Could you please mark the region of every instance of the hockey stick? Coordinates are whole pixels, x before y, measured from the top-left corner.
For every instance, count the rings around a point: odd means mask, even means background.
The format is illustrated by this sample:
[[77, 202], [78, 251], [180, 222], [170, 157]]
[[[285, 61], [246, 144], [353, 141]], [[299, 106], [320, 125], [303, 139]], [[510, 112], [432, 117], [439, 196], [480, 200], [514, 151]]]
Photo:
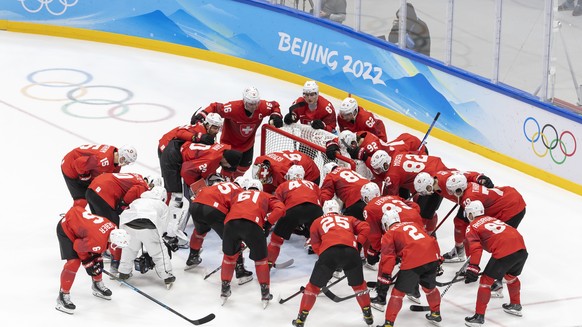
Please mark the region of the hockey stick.
[[181, 314], [170, 307], [152, 297], [126, 281], [120, 279], [116, 276], [105, 270], [103, 270], [103, 274], [104, 273], [113, 279], [118, 281], [127, 286], [141, 295], [145, 297], [175, 314], [191, 323], [191, 324], [198, 325], [204, 324], [211, 321], [215, 318], [215, 314], [211, 313], [206, 316], [199, 319], [190, 319]]
[[[279, 299], [279, 303], [282, 304], [286, 302], [300, 294], [304, 292], [305, 288], [306, 287], [302, 286], [301, 285], [300, 290], [288, 297], [283, 299]], [[347, 277], [348, 276], [344, 275], [326, 286], [328, 288], [338, 283]]]
[[[454, 278], [452, 280], [441, 294], [441, 298], [443, 297], [454, 283], [465, 279], [464, 278], [458, 279], [462, 272], [466, 269], [469, 264], [470, 258], [467, 258], [466, 262], [463, 265], [455, 274]], [[422, 311], [430, 311], [430, 307], [428, 306], [416, 305], [411, 305], [410, 308], [411, 311], [419, 312]], [[448, 284], [446, 283], [442, 283], [446, 285]]]
[[[280, 269], [286, 268], [290, 266], [294, 263], [294, 259], [290, 259], [286, 261], [281, 263], [277, 263], [273, 264], [273, 268]], [[220, 270], [222, 266], [221, 265], [206, 275], [204, 276], [204, 280], [205, 280]]]
[[455, 204], [447, 214], [436, 227], [432, 233], [431, 232], [431, 236], [434, 236], [436, 232], [440, 227], [446, 220], [451, 214], [458, 206], [458, 202], [457, 204]]
[[370, 292], [370, 290], [368, 289], [354, 293], [345, 297], [341, 297], [336, 295], [326, 286], [327, 287], [322, 288], [322, 292], [329, 298], [333, 301], [337, 303], [359, 296]]
[[439, 113], [438, 111], [430, 126], [422, 140], [420, 145], [417, 151], [420, 151], [422, 147], [426, 144], [426, 141], [434, 126], [436, 122], [440, 115], [440, 111]]

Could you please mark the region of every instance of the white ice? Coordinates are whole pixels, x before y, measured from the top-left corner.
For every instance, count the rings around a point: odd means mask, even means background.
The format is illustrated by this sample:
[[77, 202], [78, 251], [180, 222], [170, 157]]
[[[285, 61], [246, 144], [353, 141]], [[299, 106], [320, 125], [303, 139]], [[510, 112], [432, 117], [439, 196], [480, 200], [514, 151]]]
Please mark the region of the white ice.
[[[68, 39], [4, 32], [0, 32], [0, 95], [2, 155], [2, 226], [0, 233], [3, 262], [0, 272], [2, 304], [0, 325], [97, 326], [187, 326], [188, 322], [127, 287], [106, 278], [105, 282], [113, 291], [112, 301], [95, 298], [90, 292], [90, 279], [81, 267], [70, 294], [77, 308], [73, 316], [54, 310], [62, 265], [55, 229], [60, 213], [66, 212], [72, 203], [59, 168], [62, 157], [72, 148], [86, 143], [133, 144], [139, 151], [138, 163], [123, 171], [145, 173], [159, 172], [156, 147], [159, 137], [176, 126], [187, 124], [193, 111], [215, 101], [224, 102], [239, 98], [244, 87], [254, 84], [260, 91], [263, 99], [279, 101], [284, 111], [301, 92], [300, 86], [242, 70], [187, 58], [131, 48]], [[486, 314], [487, 326], [525, 326], [530, 325], [569, 326], [582, 325], [582, 320], [576, 310], [582, 306], [582, 285], [580, 281], [580, 264], [582, 200], [579, 196], [430, 136], [428, 145], [432, 154], [440, 156], [449, 167], [486, 172], [497, 185], [512, 185], [522, 193], [527, 203], [527, 213], [519, 229], [524, 236], [530, 255], [522, 275], [523, 318], [518, 318], [504, 313], [500, 306], [509, 299], [492, 299]], [[232, 298], [222, 307], [219, 298], [220, 280], [219, 273], [204, 281], [203, 276], [220, 264], [221, 256], [219, 239], [211, 231], [204, 245], [203, 261], [199, 268], [187, 272], [183, 271], [188, 252], [181, 249], [172, 259], [177, 280], [171, 290], [166, 289], [153, 271], [129, 279], [132, 284], [171, 308], [192, 319], [214, 312], [217, 317], [207, 326], [290, 326], [298, 311], [300, 296], [282, 305], [275, 300], [263, 311], [257, 280], [242, 286], [234, 285]], [[282, 247], [280, 260], [295, 258], [295, 266], [273, 272], [271, 277], [272, 293], [284, 297], [293, 293], [307, 282], [316, 257], [306, 255], [301, 237], [294, 237]], [[365, 326], [355, 299], [336, 304], [320, 295], [305, 326]], [[444, 298], [441, 309], [444, 326], [462, 326], [464, 316], [473, 315], [477, 284], [454, 284]], [[396, 322], [396, 326], [417, 326], [426, 324], [424, 314], [408, 311], [410, 301], [406, 300]], [[453, 245], [451, 216], [438, 232], [441, 249], [447, 252]], [[390, 139], [407, 130], [420, 137], [424, 134], [385, 119]], [[94, 100], [94, 104], [73, 103], [63, 111], [68, 94]], [[102, 99], [117, 101], [127, 96], [127, 89], [134, 97], [117, 109]], [[441, 281], [450, 278], [461, 264], [447, 264]], [[84, 75], [78, 71], [89, 73], [93, 79], [76, 92], [72, 84], [82, 82]], [[346, 282], [332, 289], [342, 296], [352, 293]], [[439, 211], [441, 220], [453, 204], [445, 200]], [[118, 114], [125, 110], [129, 112], [114, 118], [82, 118], [78, 116], [107, 117], [108, 113]], [[376, 324], [384, 323], [384, 314], [374, 310]], [[375, 272], [365, 270], [366, 279], [375, 280]], [[252, 261], [246, 260], [247, 269], [254, 270]], [[44, 85], [32, 85], [29, 77]], [[342, 99], [331, 98], [337, 107]]]

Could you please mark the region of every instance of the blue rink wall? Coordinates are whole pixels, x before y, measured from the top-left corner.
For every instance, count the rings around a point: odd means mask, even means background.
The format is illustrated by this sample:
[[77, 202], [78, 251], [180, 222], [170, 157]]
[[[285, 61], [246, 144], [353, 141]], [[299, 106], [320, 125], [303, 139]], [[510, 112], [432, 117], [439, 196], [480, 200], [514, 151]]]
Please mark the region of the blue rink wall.
[[582, 117], [540, 101], [528, 94], [507, 86], [493, 85], [483, 78], [446, 66], [429, 58], [406, 51], [368, 35], [359, 34], [347, 27], [327, 21], [319, 20], [294, 9], [274, 6], [261, 1], [191, 0], [67, 0], [61, 1], [5, 0], [0, 3], [0, 29], [77, 38], [144, 48], [198, 58], [241, 68], [301, 84], [307, 79], [319, 81], [323, 92], [341, 99], [350, 94], [357, 98], [362, 106], [390, 119], [424, 132], [438, 111], [442, 113], [432, 135], [582, 195], [581, 156], [577, 148], [582, 131]]

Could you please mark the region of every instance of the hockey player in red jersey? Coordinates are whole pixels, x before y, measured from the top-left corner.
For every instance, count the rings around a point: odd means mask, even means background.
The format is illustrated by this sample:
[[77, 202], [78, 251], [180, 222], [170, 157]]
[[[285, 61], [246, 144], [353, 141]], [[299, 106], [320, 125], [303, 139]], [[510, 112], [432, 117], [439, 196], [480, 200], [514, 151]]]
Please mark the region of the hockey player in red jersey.
[[385, 295], [389, 287], [393, 282], [392, 274], [396, 263], [396, 259], [400, 258], [400, 268], [386, 308], [385, 321], [381, 327], [392, 327], [402, 306], [402, 302], [404, 295], [415, 291], [419, 283], [426, 296], [431, 312], [425, 316], [428, 321], [437, 325], [442, 319], [440, 313], [441, 296], [436, 286], [436, 276], [440, 261], [440, 251], [436, 239], [427, 234], [420, 225], [409, 222], [401, 222], [398, 212], [394, 209], [383, 213], [382, 222], [385, 233], [382, 239], [381, 259], [377, 287]]
[[175, 128], [163, 135], [158, 144], [158, 158], [161, 158], [161, 154], [172, 141], [171, 147], [176, 151], [179, 151], [180, 147], [187, 141], [211, 145], [215, 143], [215, 138], [217, 134], [223, 126], [224, 120], [218, 113], [212, 113], [207, 115], [205, 119], [194, 124], [175, 127]]
[[361, 220], [365, 220], [362, 213], [366, 204], [361, 200], [360, 193], [361, 188], [370, 181], [368, 180], [356, 172], [347, 167], [340, 167], [335, 162], [331, 162], [324, 165], [324, 168], [327, 172], [321, 186], [321, 201], [322, 203], [336, 196], [344, 203], [344, 209], [343, 213], [346, 215], [353, 216]]
[[[485, 214], [500, 220], [515, 228], [518, 227], [526, 212], [526, 204], [522, 196], [515, 188], [508, 186], [501, 186], [490, 188], [475, 182], [467, 182], [467, 177], [462, 174], [452, 174], [447, 179], [445, 184], [446, 190], [449, 196], [454, 196], [462, 209], [471, 202], [477, 200], [481, 201], [485, 208]], [[465, 239], [465, 231], [469, 222], [465, 216], [457, 215], [454, 220], [455, 232], [455, 247], [449, 252], [443, 255], [446, 262], [456, 262], [465, 260], [465, 252], [463, 246], [463, 242]]]
[[334, 160], [338, 152], [343, 147], [352, 159], [366, 161], [378, 150], [384, 150], [391, 156], [399, 152], [415, 152], [426, 155], [429, 154], [425, 146], [421, 146], [421, 140], [415, 136], [408, 133], [402, 133], [395, 139], [388, 142], [383, 141], [374, 134], [367, 131], [360, 131], [355, 133], [346, 130], [341, 132], [339, 137], [329, 141], [326, 145], [326, 155], [330, 160]]
[[[473, 327], [479, 327], [484, 325], [486, 308], [491, 297], [490, 289], [495, 280], [506, 279], [510, 299], [509, 303], [503, 304], [502, 308], [506, 313], [522, 317], [522, 309], [520, 295], [521, 283], [518, 277], [522, 271], [528, 255], [523, 238], [517, 230], [500, 220], [485, 214], [486, 210], [480, 200], [473, 200], [465, 206], [465, 214], [470, 223], [466, 231], [466, 239], [467, 253], [470, 257], [466, 272], [465, 283], [479, 281], [479, 286], [474, 316], [464, 318], [466, 326]], [[483, 251], [491, 252], [491, 257], [479, 279], [480, 263]]]
[[320, 179], [320, 171], [316, 164], [307, 154], [294, 150], [283, 150], [285, 151], [275, 152], [257, 157], [254, 161], [253, 174], [254, 178], [260, 180], [263, 184], [264, 191], [268, 193], [273, 193], [278, 186], [286, 181], [285, 176], [289, 168], [293, 165], [300, 165], [304, 168], [305, 174], [305, 179], [319, 185]]
[[241, 151], [243, 156], [239, 166], [234, 172], [225, 172], [227, 176], [233, 179], [244, 174], [248, 170], [252, 163], [255, 135], [262, 122], [263, 118], [268, 117], [268, 123], [278, 128], [283, 125], [282, 116], [280, 111], [279, 104], [275, 101], [266, 101], [260, 99], [259, 92], [255, 87], [248, 87], [243, 92], [243, 99], [228, 102], [223, 104], [218, 102], [212, 103], [202, 111], [196, 113], [192, 118], [191, 123], [206, 119], [207, 115], [212, 112], [217, 113], [224, 118], [224, 124], [220, 141], [222, 143], [230, 144], [233, 150]]
[[85, 197], [86, 191], [93, 178], [103, 173], [113, 173], [120, 172], [121, 167], [135, 162], [137, 158], [137, 150], [131, 146], [126, 145], [119, 148], [109, 145], [96, 145], [91, 144], [80, 146], [67, 153], [63, 159], [60, 167], [68, 189], [74, 201], [73, 205], [77, 205], [84, 208], [87, 204]]
[[315, 129], [323, 129], [334, 134], [337, 124], [336, 113], [332, 103], [319, 94], [319, 87], [315, 81], [307, 81], [303, 87], [303, 96], [295, 100], [289, 109], [289, 113], [284, 117], [284, 121], [287, 125], [298, 122], [308, 125]]
[[222, 283], [221, 290], [223, 305], [231, 294], [230, 284], [234, 271], [237, 257], [241, 249], [241, 242], [245, 243], [250, 250], [249, 258], [255, 261], [255, 269], [261, 290], [261, 299], [265, 308], [272, 298], [270, 291], [270, 280], [269, 267], [267, 259], [267, 240], [263, 229], [266, 221], [273, 226], [285, 213], [285, 205], [273, 195], [262, 192], [262, 184], [256, 180], [250, 180], [248, 190], [233, 193], [230, 209], [226, 216], [223, 236], [222, 249], [224, 254], [222, 263], [221, 276]]
[[288, 170], [286, 176], [287, 181], [278, 186], [275, 192], [275, 196], [285, 204], [286, 210], [286, 214], [279, 220], [275, 226], [268, 245], [268, 261], [271, 266], [275, 263], [279, 255], [282, 246], [285, 240], [289, 240], [291, 235], [297, 226], [305, 225], [308, 230], [313, 221], [322, 215], [321, 205], [319, 200], [320, 196], [320, 190], [318, 185], [310, 181], [304, 179], [305, 172], [302, 166], [298, 165], [293, 165]]
[[369, 228], [368, 224], [353, 217], [339, 214], [340, 208], [338, 203], [334, 199], [324, 202], [323, 209], [324, 215], [316, 219], [310, 228], [312, 247], [319, 258], [314, 267], [309, 281], [304, 290], [297, 318], [292, 321], [293, 326], [303, 327], [307, 317], [314, 305], [318, 294], [331, 278], [336, 269], [342, 269], [347, 277], [348, 283], [357, 294], [356, 299], [362, 310], [364, 320], [367, 325], [373, 325], [373, 316], [370, 306], [370, 299], [363, 273], [359, 250], [366, 241], [369, 233]]
[[382, 120], [377, 118], [370, 112], [361, 107], [354, 98], [348, 97], [342, 101], [339, 111], [339, 115], [337, 120], [340, 132], [346, 130], [351, 131], [355, 133], [361, 131], [367, 131], [372, 133], [382, 140], [387, 141], [386, 129]]
[[73, 314], [76, 307], [70, 299], [70, 291], [81, 263], [93, 280], [92, 287], [93, 295], [107, 300], [111, 299], [112, 292], [105, 286], [102, 280], [103, 261], [102, 255], [108, 247], [108, 243], [111, 243], [111, 248], [125, 248], [129, 243], [130, 239], [126, 231], [121, 229], [116, 229], [116, 225], [104, 217], [94, 215], [79, 206], [73, 206], [58, 223], [56, 230], [60, 248], [61, 259], [66, 261], [60, 276], [60, 289], [57, 301], [56, 309], [69, 314]]
[[[194, 230], [190, 238], [190, 252], [186, 262], [186, 266], [185, 270], [189, 270], [199, 265], [202, 261], [200, 255], [203, 243], [207, 233], [213, 229], [221, 239], [223, 238], [224, 222], [226, 215], [229, 211], [234, 193], [243, 190], [240, 186], [231, 182], [226, 182], [223, 176], [217, 174], [213, 174], [206, 179], [207, 187], [202, 188], [190, 205], [189, 210], [194, 222]], [[239, 286], [252, 280], [252, 272], [245, 269], [243, 256], [240, 252], [236, 260], [235, 273]]]
[[384, 213], [390, 210], [396, 210], [399, 214], [402, 222], [413, 222], [423, 227], [424, 223], [420, 215], [420, 207], [415, 202], [403, 199], [395, 195], [385, 196], [381, 196], [379, 187], [376, 183], [370, 182], [361, 187], [360, 193], [362, 201], [367, 203], [363, 210], [363, 216], [370, 226], [369, 242], [369, 246], [366, 250], [366, 265], [371, 269], [379, 261], [381, 246], [381, 239], [384, 232], [382, 225], [382, 218]]

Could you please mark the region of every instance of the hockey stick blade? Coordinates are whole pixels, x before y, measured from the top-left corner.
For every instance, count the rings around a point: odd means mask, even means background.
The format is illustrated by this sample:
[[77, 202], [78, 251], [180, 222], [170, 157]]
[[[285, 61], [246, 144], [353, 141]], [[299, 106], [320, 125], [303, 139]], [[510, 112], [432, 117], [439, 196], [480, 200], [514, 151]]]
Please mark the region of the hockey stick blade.
[[294, 262], [294, 259], [289, 259], [289, 260], [279, 263], [275, 263], [273, 264], [273, 268], [280, 269], [286, 268], [291, 266]]
[[411, 311], [417, 312], [430, 311], [430, 307], [429, 306], [415, 305], [411, 305], [410, 308]]
[[295, 293], [286, 298], [280, 298], [279, 301], [280, 304], [283, 304], [288, 301], [300, 294], [302, 294], [304, 292], [305, 288], [304, 286], [301, 286], [299, 290]]
[[204, 324], [211, 321], [215, 319], [215, 315], [212, 313], [206, 316], [199, 319], [190, 319], [176, 311], [170, 307], [147, 294], [131, 284], [124, 280], [119, 279], [118, 277], [111, 273], [103, 269], [103, 273], [127, 286], [136, 292], [152, 301], [166, 309], [191, 323], [191, 324], [198, 325]]
[[323, 287], [322, 291], [325, 295], [333, 301], [337, 303], [342, 302], [349, 299], [368, 293], [369, 293], [369, 289], [362, 291], [346, 296], [347, 297], [340, 297], [336, 295], [331, 291], [330, 291], [328, 287]]

